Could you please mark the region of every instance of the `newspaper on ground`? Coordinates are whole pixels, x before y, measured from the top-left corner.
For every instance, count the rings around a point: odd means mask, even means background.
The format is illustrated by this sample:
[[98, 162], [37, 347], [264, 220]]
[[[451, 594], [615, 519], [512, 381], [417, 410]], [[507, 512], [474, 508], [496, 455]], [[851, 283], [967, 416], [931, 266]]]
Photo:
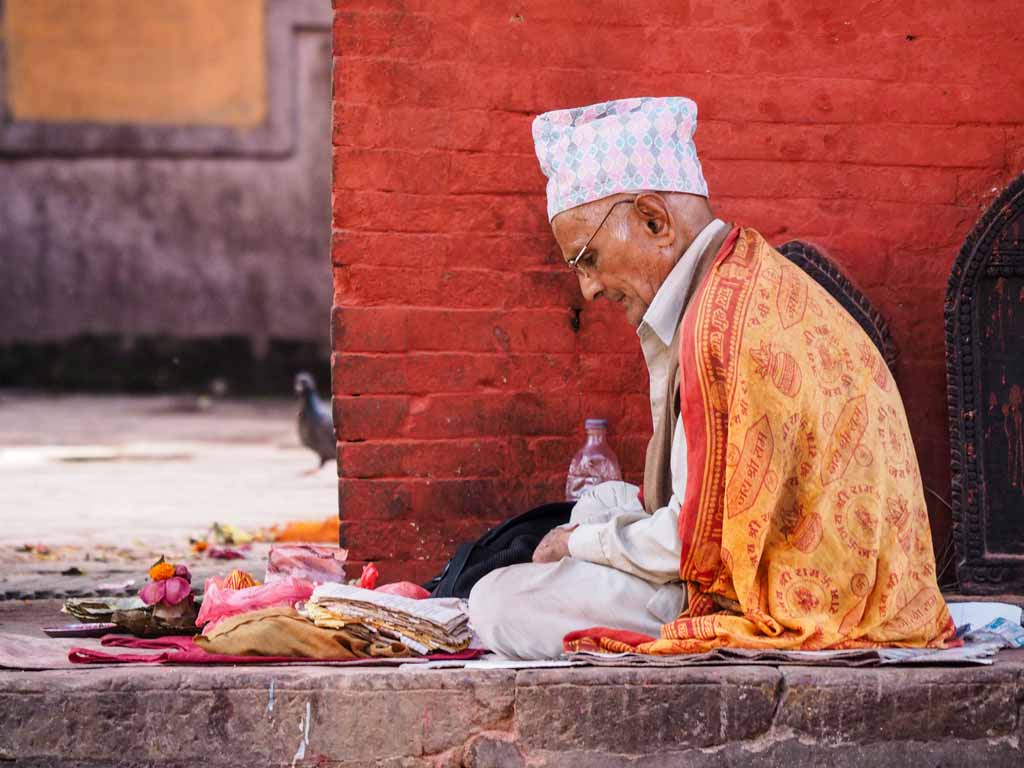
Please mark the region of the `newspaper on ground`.
[[584, 662], [596, 666], [652, 666], [657, 667], [718, 665], [731, 663], [765, 665], [785, 664], [815, 666], [868, 667], [911, 664], [948, 665], [990, 665], [1002, 645], [994, 642], [965, 642], [961, 647], [946, 649], [908, 649], [890, 648], [826, 651], [792, 651], [721, 648], [706, 653], [657, 656], [645, 654], [627, 653], [614, 654], [591, 652], [576, 652], [567, 656], [570, 661]]
[[1005, 648], [1024, 648], [1024, 629], [1019, 625], [1000, 617], [994, 619], [983, 627], [976, 630], [970, 629], [964, 635], [965, 639], [974, 642], [994, 642]]

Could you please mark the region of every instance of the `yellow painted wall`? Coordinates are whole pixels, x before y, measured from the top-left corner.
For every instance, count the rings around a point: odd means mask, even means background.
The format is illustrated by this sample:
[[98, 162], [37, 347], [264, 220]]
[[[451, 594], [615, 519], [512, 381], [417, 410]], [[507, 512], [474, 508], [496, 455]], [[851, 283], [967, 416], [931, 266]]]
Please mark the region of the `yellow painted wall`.
[[263, 122], [267, 110], [264, 0], [6, 0], [3, 37], [6, 48], [8, 106], [16, 120], [32, 121], [251, 126]]

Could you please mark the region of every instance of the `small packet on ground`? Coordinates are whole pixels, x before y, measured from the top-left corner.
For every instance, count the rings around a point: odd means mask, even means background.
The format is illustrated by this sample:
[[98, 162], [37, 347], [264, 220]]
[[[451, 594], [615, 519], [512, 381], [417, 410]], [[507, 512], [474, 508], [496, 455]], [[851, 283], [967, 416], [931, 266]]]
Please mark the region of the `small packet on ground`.
[[315, 584], [328, 583], [342, 583], [346, 580], [345, 563], [348, 553], [346, 549], [334, 546], [307, 544], [280, 544], [271, 546], [265, 580], [268, 584], [285, 577], [300, 578]]
[[968, 639], [976, 641], [1001, 641], [1004, 647], [1011, 648], [1024, 648], [1024, 628], [1002, 617], [998, 617], [980, 629], [970, 631], [964, 636]]

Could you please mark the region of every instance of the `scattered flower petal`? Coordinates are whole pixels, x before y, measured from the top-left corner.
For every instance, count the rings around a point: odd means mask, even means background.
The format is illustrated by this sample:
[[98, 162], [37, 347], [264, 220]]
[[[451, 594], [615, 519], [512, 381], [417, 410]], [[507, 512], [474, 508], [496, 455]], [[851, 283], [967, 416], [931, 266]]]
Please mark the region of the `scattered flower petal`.
[[208, 549], [207, 553], [210, 558], [227, 560], [236, 559], [244, 559], [245, 555], [236, 549], [218, 546], [215, 546]]

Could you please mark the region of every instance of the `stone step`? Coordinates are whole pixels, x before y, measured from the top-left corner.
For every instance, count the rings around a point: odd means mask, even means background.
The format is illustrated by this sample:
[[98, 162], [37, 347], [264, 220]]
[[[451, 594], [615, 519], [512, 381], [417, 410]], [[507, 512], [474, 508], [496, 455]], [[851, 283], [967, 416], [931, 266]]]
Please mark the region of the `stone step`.
[[[993, 666], [850, 669], [794, 666], [731, 665], [682, 668], [570, 668], [539, 670], [443, 670], [316, 667], [94, 667], [41, 671], [0, 671], [0, 761], [26, 767], [160, 766], [164, 768], [240, 766], [448, 766], [755, 766], [981, 766], [1018, 765], [1022, 755], [1019, 704], [1024, 698], [1024, 651], [1003, 651]], [[4, 631], [37, 632], [39, 611], [9, 605], [0, 615]]]
[[180, 667], [120, 667], [0, 673], [0, 761], [47, 766], [328, 766], [705, 765], [893, 765], [905, 760], [921, 765], [1008, 765], [1021, 759], [1018, 703], [1022, 696], [1023, 654], [1006, 653], [993, 667], [852, 669], [756, 666], [645, 669], [601, 668], [508, 671], [343, 669], [335, 667], [188, 668]]

